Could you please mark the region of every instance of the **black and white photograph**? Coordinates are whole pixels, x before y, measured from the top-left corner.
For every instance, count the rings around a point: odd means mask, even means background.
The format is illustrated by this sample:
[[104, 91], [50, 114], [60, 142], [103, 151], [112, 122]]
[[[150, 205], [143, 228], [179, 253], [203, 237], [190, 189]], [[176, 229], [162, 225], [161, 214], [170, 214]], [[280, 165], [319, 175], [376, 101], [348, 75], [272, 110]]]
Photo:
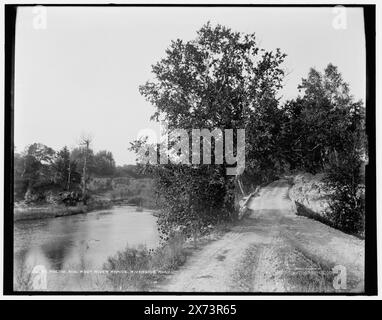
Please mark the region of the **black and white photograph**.
[[145, 5], [23, 4], [5, 5], [6, 57], [5, 72], [4, 281], [8, 294], [131, 294], [354, 295], [377, 294], [376, 278], [375, 115], [375, 5], [218, 5]]

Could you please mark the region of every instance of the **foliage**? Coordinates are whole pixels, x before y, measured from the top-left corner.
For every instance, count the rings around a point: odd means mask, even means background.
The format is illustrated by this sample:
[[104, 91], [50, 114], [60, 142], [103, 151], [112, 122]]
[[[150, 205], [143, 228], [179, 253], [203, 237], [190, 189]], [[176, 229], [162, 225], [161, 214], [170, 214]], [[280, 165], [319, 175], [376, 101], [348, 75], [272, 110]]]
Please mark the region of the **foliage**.
[[185, 262], [187, 254], [186, 249], [186, 243], [184, 237], [178, 233], [173, 235], [166, 243], [156, 249], [147, 249], [146, 247], [132, 248], [128, 247], [124, 250], [117, 252], [114, 256], [110, 256], [102, 268], [108, 272], [107, 278], [109, 282], [114, 290], [131, 291], [146, 291], [152, 288], [153, 284], [159, 280], [163, 279], [163, 275], [176, 269]]
[[142, 273], [149, 270], [150, 256], [149, 250], [145, 249], [127, 248], [126, 250], [118, 251], [113, 257], [109, 257], [103, 268], [109, 271], [108, 279], [112, 285], [114, 290], [147, 290], [152, 280], [152, 273], [150, 279], [147, 279], [147, 275], [142, 275]]
[[56, 153], [56, 157], [54, 163], [54, 169], [56, 173], [55, 182], [60, 185], [62, 189], [66, 190], [70, 190], [72, 186], [78, 185], [81, 181], [81, 177], [77, 170], [77, 163], [70, 159], [70, 153], [66, 145], [63, 149]]
[[329, 209], [325, 214], [336, 227], [346, 232], [364, 236], [365, 204], [364, 193], [365, 191], [363, 171], [363, 164], [357, 152], [353, 149], [333, 159], [330, 164], [327, 170], [328, 175], [326, 180], [328, 188], [335, 191], [332, 195]]
[[169, 165], [163, 166], [151, 167], [154, 175], [155, 189], [158, 194], [158, 203], [161, 209], [161, 212], [158, 218], [159, 229], [163, 239], [167, 239], [169, 234], [176, 228], [182, 231], [185, 235], [190, 237], [204, 230], [209, 224], [216, 224], [221, 221], [231, 218], [234, 212], [234, 198], [232, 178], [225, 176], [225, 173], [220, 172], [221, 166], [202, 165], [195, 168], [184, 165]]
[[[70, 156], [71, 160], [76, 163], [76, 164], [79, 169], [79, 173], [80, 171], [82, 175], [82, 171], [85, 164], [85, 155], [86, 157], [87, 172], [94, 173], [95, 169], [95, 159], [94, 152], [92, 149], [86, 150], [84, 147], [80, 146], [82, 147], [77, 147], [72, 150]], [[89, 179], [90, 177], [91, 176], [86, 177]]]
[[[245, 174], [241, 177], [232, 177], [225, 175], [226, 161], [221, 165], [199, 165], [177, 164], [146, 165], [143, 170], [153, 175], [160, 195], [162, 213], [159, 219], [160, 230], [165, 234], [180, 226], [187, 235], [198, 229], [222, 219], [230, 219], [234, 210], [235, 179], [261, 184], [270, 181], [291, 170], [303, 170], [313, 173], [328, 172], [327, 186], [334, 189], [331, 201], [332, 211], [331, 215], [334, 225], [346, 231], [355, 231], [362, 227], [364, 213], [362, 193], [363, 178], [359, 174], [366, 156], [366, 141], [364, 123], [364, 108], [361, 101], [355, 101], [336, 66], [329, 64], [322, 73], [312, 68], [298, 88], [302, 95], [281, 104], [276, 92], [282, 87], [284, 72], [280, 67], [286, 55], [278, 49], [274, 52], [268, 52], [258, 47], [255, 34], [241, 34], [219, 25], [213, 27], [207, 23], [198, 32], [195, 40], [185, 42], [180, 40], [173, 41], [166, 51], [166, 57], [153, 66], [154, 80], [140, 87], [140, 93], [157, 109], [151, 119], [166, 121], [168, 133], [180, 128], [190, 133], [192, 129], [245, 129], [246, 138], [245, 153]], [[132, 149], [136, 151], [148, 144], [143, 140], [132, 143]]]
[[346, 232], [359, 234], [363, 232], [364, 226], [364, 200], [363, 196], [364, 182], [363, 170], [367, 154], [367, 147], [365, 131], [365, 111], [361, 101], [355, 102], [350, 93], [348, 84], [344, 82], [341, 75], [335, 66], [329, 63], [323, 74], [311, 68], [307, 79], [303, 79], [302, 84], [298, 87], [304, 92], [303, 96], [286, 103], [284, 109], [287, 117], [283, 127], [285, 133], [282, 141], [285, 145], [284, 157], [290, 164], [291, 168], [303, 169], [311, 173], [322, 172], [326, 173], [326, 186], [331, 191], [330, 208], [326, 215], [334, 226]]
[[14, 153], [14, 196], [16, 201], [21, 200], [23, 199], [26, 192], [28, 188], [28, 180], [23, 177], [24, 167], [24, 159], [22, 155], [18, 153]]
[[[82, 148], [75, 148], [70, 152], [66, 146], [57, 152], [51, 148], [40, 143], [34, 143], [27, 147], [23, 153], [14, 153], [14, 193], [16, 201], [24, 200], [29, 203], [51, 202], [58, 203], [63, 203], [67, 205], [74, 205], [80, 201], [84, 200], [80, 187], [83, 167], [84, 163], [84, 153]], [[100, 151], [95, 156], [91, 148], [88, 153], [88, 159], [91, 175], [96, 175], [105, 176], [114, 174], [115, 167], [115, 163], [111, 152], [105, 151]]]
[[94, 156], [94, 164], [93, 173], [98, 176], [110, 176], [114, 175], [116, 166], [115, 163], [112, 153], [108, 151], [104, 150], [97, 152]]
[[[364, 109], [361, 101], [355, 102], [350, 94], [348, 85], [344, 82], [341, 75], [335, 66], [330, 63], [322, 74], [314, 69], [310, 71], [307, 79], [303, 79], [299, 89], [304, 91], [303, 96], [287, 102], [283, 108], [286, 118], [283, 124], [283, 137], [282, 142], [285, 146], [283, 153], [284, 158], [290, 163], [291, 168], [298, 168], [314, 173], [323, 171], [330, 162], [333, 154], [344, 154], [349, 149], [356, 149], [358, 153], [365, 152], [364, 121]], [[353, 140], [353, 135], [356, 131], [358, 137], [358, 141]]]
[[25, 155], [23, 160], [24, 166], [22, 174], [24, 178], [28, 181], [28, 188], [38, 187], [38, 186], [54, 182], [54, 174], [52, 164], [54, 160], [55, 152], [53, 149], [39, 143], [34, 143], [28, 147]]

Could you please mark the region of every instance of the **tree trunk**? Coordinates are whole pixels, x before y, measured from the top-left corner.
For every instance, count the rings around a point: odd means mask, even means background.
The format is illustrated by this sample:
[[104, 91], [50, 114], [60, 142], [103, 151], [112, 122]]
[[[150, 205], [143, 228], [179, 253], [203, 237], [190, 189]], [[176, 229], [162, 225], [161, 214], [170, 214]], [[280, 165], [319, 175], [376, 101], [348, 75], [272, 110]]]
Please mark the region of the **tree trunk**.
[[84, 144], [85, 144], [85, 156], [84, 160], [83, 175], [83, 186], [82, 190], [83, 196], [83, 202], [86, 206], [86, 187], [86, 183], [87, 175], [86, 177], [87, 171], [87, 158], [90, 141], [88, 140], [86, 140]]
[[243, 196], [245, 196], [245, 192], [244, 192], [242, 184], [240, 178], [237, 178], [237, 181]]
[[82, 190], [84, 202], [85, 205], [86, 203], [86, 171], [87, 159], [86, 161], [87, 156], [85, 152], [84, 166], [83, 169], [83, 183]]
[[68, 172], [67, 186], [67, 190], [70, 191], [70, 187], [71, 173], [71, 168], [70, 163], [69, 161]]

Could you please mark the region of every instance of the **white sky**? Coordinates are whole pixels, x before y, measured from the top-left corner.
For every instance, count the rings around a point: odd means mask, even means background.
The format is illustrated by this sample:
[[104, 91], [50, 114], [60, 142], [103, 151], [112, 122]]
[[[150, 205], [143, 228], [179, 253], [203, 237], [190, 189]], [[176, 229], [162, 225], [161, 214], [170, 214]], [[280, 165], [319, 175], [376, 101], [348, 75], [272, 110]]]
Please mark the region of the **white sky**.
[[321, 71], [330, 62], [338, 66], [356, 99], [365, 99], [365, 45], [362, 8], [347, 9], [347, 28], [337, 30], [331, 25], [335, 16], [331, 8], [192, 8], [72, 7], [47, 7], [47, 29], [34, 29], [33, 22], [35, 15], [28, 6], [18, 10], [16, 34], [15, 105], [15, 144], [19, 152], [30, 143], [41, 142], [57, 150], [65, 145], [74, 148], [82, 132], [91, 133], [94, 139], [93, 147], [96, 151], [104, 149], [112, 151], [117, 164], [134, 163], [135, 155], [127, 149], [140, 131], [147, 128], [157, 129], [157, 125], [149, 120], [155, 109], [138, 93], [138, 86], [151, 79], [151, 66], [162, 57], [171, 40], [178, 38], [189, 40], [195, 38], [196, 31], [208, 21], [225, 25], [236, 31], [251, 33], [256, 32], [263, 48], [270, 50], [278, 48], [289, 55], [283, 65], [290, 73], [286, 79], [282, 94], [286, 99], [297, 96], [297, 86], [312, 66]]

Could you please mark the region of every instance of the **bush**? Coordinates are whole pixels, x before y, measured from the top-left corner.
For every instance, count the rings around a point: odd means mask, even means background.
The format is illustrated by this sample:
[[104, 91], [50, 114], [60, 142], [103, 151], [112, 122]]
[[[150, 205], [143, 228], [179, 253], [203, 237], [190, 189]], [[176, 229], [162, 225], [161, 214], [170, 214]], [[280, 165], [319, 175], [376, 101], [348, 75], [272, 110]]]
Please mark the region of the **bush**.
[[362, 196], [353, 196], [350, 186], [343, 186], [335, 192], [331, 200], [330, 207], [326, 215], [333, 223], [335, 227], [345, 232], [359, 235], [363, 235], [364, 231], [364, 217], [365, 207], [364, 200]]
[[327, 170], [327, 177], [325, 180], [329, 189], [333, 190], [330, 198], [329, 209], [325, 212], [328, 219], [332, 221], [335, 227], [345, 232], [358, 235], [363, 235], [364, 231], [365, 208], [364, 195], [365, 186], [362, 168], [364, 164], [360, 158], [358, 153], [354, 150], [343, 154], [334, 156]]
[[167, 164], [169, 165], [154, 166], [150, 167], [155, 178], [156, 189], [160, 195], [158, 199], [158, 207], [161, 211], [157, 221], [162, 239], [167, 240], [174, 230], [180, 230], [186, 237], [195, 237], [195, 233], [210, 225], [215, 225], [220, 222], [230, 220], [235, 214], [234, 202], [235, 198], [235, 191], [234, 178], [225, 175], [225, 169], [223, 166], [201, 165], [197, 167], [190, 167], [185, 165]]
[[82, 199], [82, 195], [81, 192], [71, 191], [72, 192], [66, 191], [68, 192], [64, 192], [60, 193], [60, 198], [62, 203], [63, 203], [67, 206], [74, 206], [78, 204]]
[[108, 258], [107, 261], [102, 268], [108, 272], [107, 278], [114, 290], [131, 291], [147, 291], [155, 282], [159, 281], [162, 275], [170, 271], [174, 270], [186, 261], [185, 238], [179, 233], [173, 235], [165, 244], [155, 250], [144, 247], [132, 248], [127, 247], [125, 250], [117, 252], [114, 256]]
[[151, 252], [145, 247], [137, 249], [133, 248], [126, 248], [125, 250], [117, 252], [113, 257], [109, 257], [104, 266], [105, 270], [109, 271], [108, 278], [114, 290], [132, 291], [136, 290], [141, 291], [147, 290], [153, 279], [152, 273], [145, 273], [143, 272], [150, 270]]
[[30, 190], [27, 190], [24, 197], [25, 201], [25, 203], [29, 204], [32, 203], [40, 202], [46, 199], [45, 198], [45, 197], [40, 194], [37, 194], [33, 192], [29, 189]]

